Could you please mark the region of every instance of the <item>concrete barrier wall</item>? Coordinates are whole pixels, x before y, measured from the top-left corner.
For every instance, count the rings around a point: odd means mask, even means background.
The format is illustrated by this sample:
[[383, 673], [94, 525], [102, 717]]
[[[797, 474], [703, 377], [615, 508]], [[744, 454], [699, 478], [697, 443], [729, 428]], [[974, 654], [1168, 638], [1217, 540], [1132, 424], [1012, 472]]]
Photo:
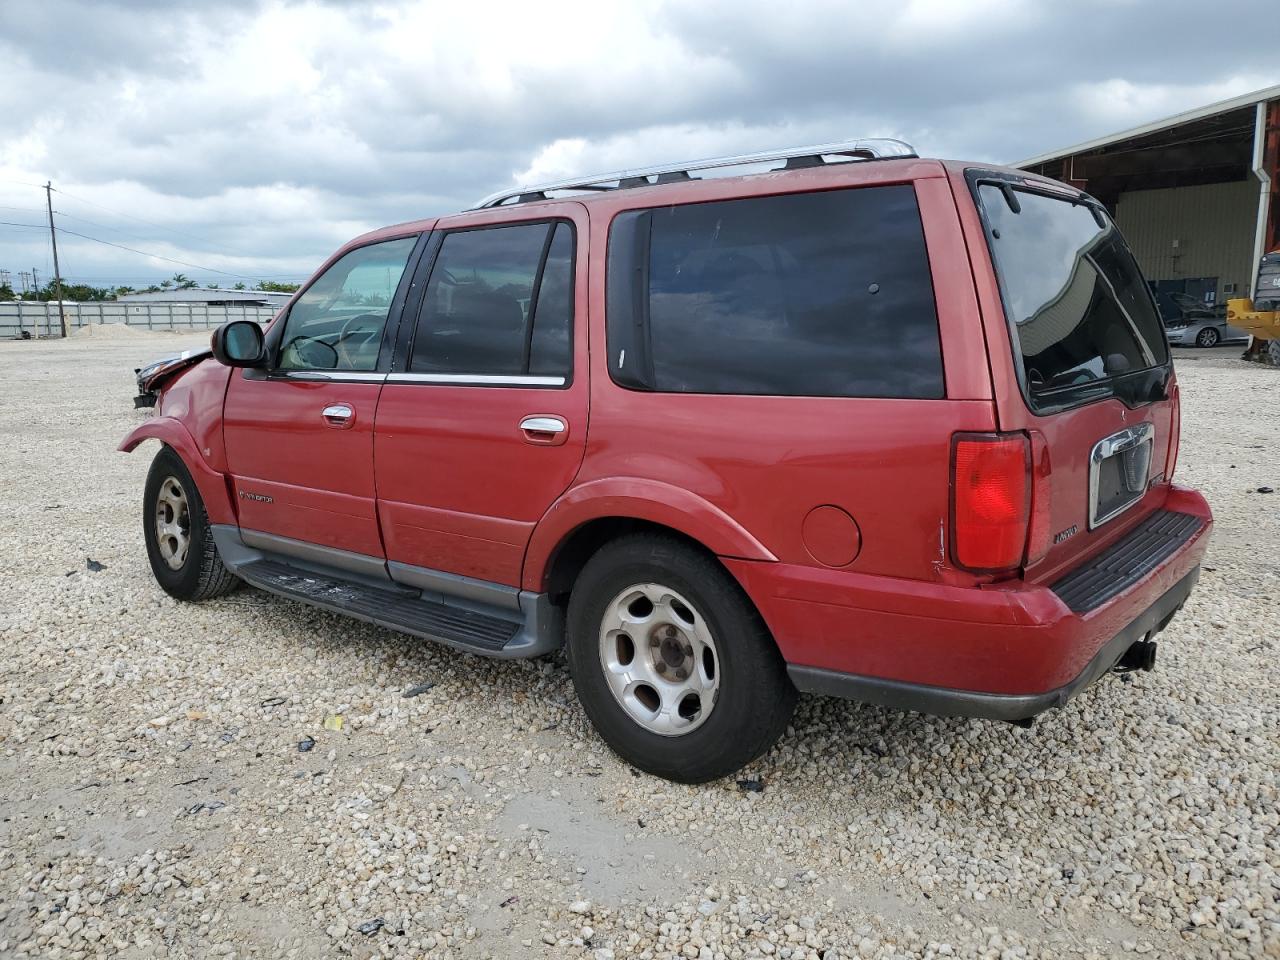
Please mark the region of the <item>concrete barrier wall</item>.
[[[184, 332], [211, 329], [230, 320], [247, 319], [265, 323], [275, 315], [276, 307], [249, 305], [218, 306], [193, 303], [126, 303], [105, 301], [88, 303], [63, 303], [69, 334], [91, 324], [118, 323], [141, 329]], [[0, 339], [21, 337], [25, 333], [34, 337], [58, 337], [62, 333], [57, 302], [0, 301]]]

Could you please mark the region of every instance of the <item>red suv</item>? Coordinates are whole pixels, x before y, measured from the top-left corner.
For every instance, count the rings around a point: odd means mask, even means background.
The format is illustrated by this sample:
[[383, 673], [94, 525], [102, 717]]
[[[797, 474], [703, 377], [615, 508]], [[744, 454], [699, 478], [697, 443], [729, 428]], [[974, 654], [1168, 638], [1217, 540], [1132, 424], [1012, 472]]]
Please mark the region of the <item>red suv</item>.
[[728, 774], [765, 751], [786, 728], [798, 691], [834, 695], [914, 710], [1027, 723], [1112, 669], [1151, 668], [1154, 642], [1194, 587], [1213, 518], [1203, 497], [1171, 482], [1178, 452], [1179, 394], [1158, 309], [1108, 211], [1080, 190], [1016, 170], [919, 158], [905, 143], [873, 139], [616, 174], [502, 192], [461, 214], [385, 228], [356, 239], [334, 255], [267, 328], [236, 321], [215, 332], [211, 349], [143, 372], [157, 412], [121, 444], [162, 441], [145, 488], [144, 535], [156, 580], [178, 599], [209, 599], [240, 582], [484, 656], [533, 658], [564, 647], [582, 705], [601, 735], [626, 761], [661, 776], [694, 783]]

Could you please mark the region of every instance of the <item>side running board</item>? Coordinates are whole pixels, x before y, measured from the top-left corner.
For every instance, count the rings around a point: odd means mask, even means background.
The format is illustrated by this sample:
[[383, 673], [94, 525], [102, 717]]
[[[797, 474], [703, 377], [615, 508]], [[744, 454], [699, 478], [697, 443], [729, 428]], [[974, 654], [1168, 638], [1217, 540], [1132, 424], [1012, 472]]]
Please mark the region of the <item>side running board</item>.
[[215, 527], [215, 538], [227, 567], [248, 583], [273, 594], [480, 655], [503, 658], [527, 658], [549, 653], [560, 646], [562, 638], [560, 616], [544, 594], [520, 593], [518, 608], [506, 608], [419, 590], [389, 580], [374, 583], [366, 576], [348, 576], [342, 571], [245, 546], [234, 527]]

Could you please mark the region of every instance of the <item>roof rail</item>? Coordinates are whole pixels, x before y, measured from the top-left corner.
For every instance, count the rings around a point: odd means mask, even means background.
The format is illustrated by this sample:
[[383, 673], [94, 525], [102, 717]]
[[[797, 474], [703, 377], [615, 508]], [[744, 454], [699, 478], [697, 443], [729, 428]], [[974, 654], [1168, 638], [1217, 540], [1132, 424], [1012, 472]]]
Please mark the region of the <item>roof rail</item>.
[[667, 183], [691, 179], [690, 172], [786, 160], [785, 170], [821, 165], [823, 156], [840, 156], [862, 160], [910, 158], [919, 156], [910, 144], [894, 139], [860, 139], [799, 147], [782, 150], [706, 159], [676, 164], [669, 164], [564, 180], [503, 190], [486, 197], [470, 209], [480, 209], [501, 206], [513, 200], [517, 203], [533, 202], [550, 199], [547, 194], [554, 191], [607, 191], [649, 185], [655, 183]]

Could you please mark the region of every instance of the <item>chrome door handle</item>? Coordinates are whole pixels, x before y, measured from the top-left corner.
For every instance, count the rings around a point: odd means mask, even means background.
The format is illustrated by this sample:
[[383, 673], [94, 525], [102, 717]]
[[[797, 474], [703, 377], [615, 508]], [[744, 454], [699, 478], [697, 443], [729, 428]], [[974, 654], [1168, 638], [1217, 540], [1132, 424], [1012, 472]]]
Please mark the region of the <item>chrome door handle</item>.
[[519, 425], [524, 441], [531, 444], [549, 446], [556, 446], [564, 444], [568, 438], [568, 425], [566, 421], [558, 416], [548, 415], [531, 415], [522, 419]]
[[325, 406], [321, 412], [322, 417], [328, 425], [340, 428], [350, 426], [354, 415], [354, 409], [347, 403], [336, 403]]
[[556, 417], [546, 416], [531, 416], [523, 419], [520, 424], [520, 429], [529, 433], [560, 434], [567, 430], [567, 424], [562, 420]]

